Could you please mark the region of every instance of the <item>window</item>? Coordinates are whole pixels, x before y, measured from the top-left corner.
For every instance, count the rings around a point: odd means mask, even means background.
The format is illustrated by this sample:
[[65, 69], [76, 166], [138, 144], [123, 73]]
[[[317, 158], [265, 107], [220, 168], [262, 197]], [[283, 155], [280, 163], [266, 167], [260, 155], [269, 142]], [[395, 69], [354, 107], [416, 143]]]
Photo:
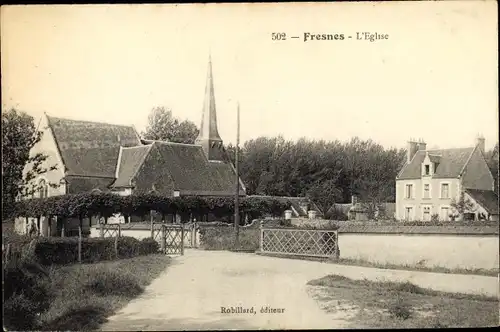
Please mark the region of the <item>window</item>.
[[411, 184], [407, 184], [406, 187], [405, 198], [407, 198], [408, 199], [413, 198], [413, 185]]
[[423, 213], [422, 217], [423, 221], [430, 221], [431, 219], [431, 207], [429, 206], [424, 206], [423, 209]]
[[440, 219], [443, 221], [449, 221], [449, 208], [447, 207], [441, 207]]
[[412, 220], [413, 208], [411, 207], [406, 207], [405, 210], [405, 220], [410, 221]]
[[430, 184], [424, 184], [424, 189], [423, 198], [429, 199], [430, 197]]
[[430, 165], [425, 165], [425, 175], [430, 175]]
[[441, 198], [449, 198], [449, 184], [445, 183], [441, 184]]

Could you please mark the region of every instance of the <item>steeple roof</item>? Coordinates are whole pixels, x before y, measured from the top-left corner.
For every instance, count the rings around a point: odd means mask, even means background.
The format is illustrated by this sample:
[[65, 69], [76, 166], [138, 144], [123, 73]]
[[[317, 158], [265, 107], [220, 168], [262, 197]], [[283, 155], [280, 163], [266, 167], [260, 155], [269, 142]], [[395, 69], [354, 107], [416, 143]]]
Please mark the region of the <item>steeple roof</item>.
[[213, 76], [212, 71], [212, 64], [211, 57], [209, 54], [208, 68], [203, 106], [202, 111], [202, 116], [199, 134], [197, 140], [198, 141], [202, 140], [221, 141], [217, 126], [217, 120], [215, 99], [214, 90]]

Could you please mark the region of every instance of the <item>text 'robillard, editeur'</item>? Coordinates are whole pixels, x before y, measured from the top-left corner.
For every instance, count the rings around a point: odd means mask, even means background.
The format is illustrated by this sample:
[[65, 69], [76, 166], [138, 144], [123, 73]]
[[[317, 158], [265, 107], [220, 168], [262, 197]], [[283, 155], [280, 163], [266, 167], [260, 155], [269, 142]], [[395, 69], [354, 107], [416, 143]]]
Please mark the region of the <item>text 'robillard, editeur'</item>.
[[285, 308], [274, 308], [267, 306], [262, 306], [259, 311], [255, 310], [255, 307], [248, 307], [246, 308], [241, 306], [238, 306], [234, 307], [221, 307], [221, 313], [226, 314], [257, 314], [258, 311], [262, 314], [281, 314], [285, 312]]

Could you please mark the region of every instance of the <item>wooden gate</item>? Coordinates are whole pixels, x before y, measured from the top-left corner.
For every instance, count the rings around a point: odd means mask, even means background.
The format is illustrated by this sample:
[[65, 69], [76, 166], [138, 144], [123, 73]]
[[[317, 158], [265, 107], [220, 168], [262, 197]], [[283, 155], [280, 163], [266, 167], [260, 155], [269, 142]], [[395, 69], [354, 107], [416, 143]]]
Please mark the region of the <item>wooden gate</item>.
[[161, 252], [170, 255], [184, 255], [184, 243], [185, 231], [183, 226], [175, 224], [156, 223], [152, 225], [152, 238], [159, 242]]

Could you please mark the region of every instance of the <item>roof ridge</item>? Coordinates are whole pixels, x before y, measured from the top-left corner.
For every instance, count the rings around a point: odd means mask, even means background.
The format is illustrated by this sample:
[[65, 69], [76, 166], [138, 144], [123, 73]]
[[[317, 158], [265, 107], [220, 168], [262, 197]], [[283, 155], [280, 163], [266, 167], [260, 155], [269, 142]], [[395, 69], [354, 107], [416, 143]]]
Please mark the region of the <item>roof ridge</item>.
[[121, 146], [124, 150], [125, 149], [141, 148], [147, 148], [152, 145], [150, 144], [146, 145], [140, 145], [127, 147]]
[[134, 128], [134, 126], [132, 125], [115, 124], [106, 122], [95, 121], [85, 120], [80, 120], [68, 118], [58, 117], [51, 116], [47, 115], [47, 117], [54, 119], [68, 121], [78, 122], [82, 122], [96, 124], [107, 125], [123, 127], [129, 127]]
[[136, 176], [140, 168], [143, 164], [146, 158], [149, 154], [153, 146], [153, 144], [149, 145], [146, 145], [147, 150], [145, 154], [142, 157], [135, 170], [134, 171], [133, 175], [130, 178], [130, 185], [132, 180]]
[[[142, 139], [142, 140], [147, 142], [163, 144], [168, 145], [177, 145], [193, 147], [200, 147], [201, 149], [201, 145], [185, 143], [174, 142], [161, 140], [156, 140]], [[152, 144], [148, 144], [146, 145], [150, 145]]]
[[459, 177], [461, 177], [466, 169], [467, 166], [472, 158], [472, 157], [478, 146], [476, 145], [472, 150], [468, 157], [466, 163], [465, 161], [464, 165], [461, 170], [458, 176]]

